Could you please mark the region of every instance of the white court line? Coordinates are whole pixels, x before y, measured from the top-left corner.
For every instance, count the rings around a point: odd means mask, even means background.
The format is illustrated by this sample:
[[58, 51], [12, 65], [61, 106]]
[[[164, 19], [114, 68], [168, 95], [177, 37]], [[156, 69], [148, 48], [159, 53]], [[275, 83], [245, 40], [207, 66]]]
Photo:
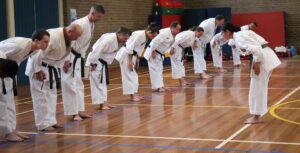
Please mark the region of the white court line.
[[[246, 129], [252, 125], [250, 124], [246, 124], [248, 125], [245, 125], [240, 129], [234, 133], [221, 143], [217, 146], [214, 148], [218, 149], [222, 148], [224, 146], [234, 138], [241, 133]], [[276, 103], [273, 105], [272, 106], [276, 105], [283, 102], [285, 100], [300, 89], [300, 87], [299, 87], [295, 89], [280, 100]], [[263, 116], [266, 114], [262, 115]]]
[[[174, 140], [193, 141], [200, 141], [217, 142], [221, 142], [225, 140], [223, 139], [215, 139], [197, 138], [178, 137], [166, 137], [148, 136], [139, 136], [121, 135], [114, 135], [96, 134], [86, 134], [68, 133], [42, 133], [45, 135], [52, 135], [57, 136], [55, 135], [62, 136], [74, 136], [93, 137], [103, 137], [122, 138], [126, 138], [145, 139], [164, 140]], [[230, 142], [239, 143], [247, 143], [264, 144], [268, 144], [287, 145], [291, 145], [300, 146], [300, 143], [292, 142], [285, 142], [267, 141], [254, 141], [236, 140], [230, 140]], [[33, 132], [21, 132], [20, 133], [25, 134], [29, 134], [36, 135], [41, 133]], [[215, 149], [219, 149], [221, 148], [217, 148]]]

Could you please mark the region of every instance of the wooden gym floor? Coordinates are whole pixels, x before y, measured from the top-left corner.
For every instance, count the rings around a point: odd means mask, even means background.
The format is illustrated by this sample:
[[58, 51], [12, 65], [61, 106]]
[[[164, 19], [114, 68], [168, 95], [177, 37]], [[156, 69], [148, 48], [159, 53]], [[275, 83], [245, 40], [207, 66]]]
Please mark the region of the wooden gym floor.
[[295, 153], [300, 152], [300, 71], [299, 58], [281, 60], [283, 64], [273, 72], [269, 85], [269, 100], [270, 112], [263, 116], [264, 123], [255, 125], [246, 125], [242, 122], [250, 116], [248, 112], [249, 70], [249, 61], [243, 61], [244, 65], [240, 68], [234, 68], [231, 61], [225, 61], [224, 65], [228, 72], [219, 75], [214, 73], [211, 62], [208, 63], [208, 73], [212, 74], [213, 78], [209, 80], [201, 80], [193, 74], [193, 63], [186, 64], [187, 80], [193, 83], [188, 87], [178, 87], [177, 80], [172, 80], [169, 65], [164, 70], [164, 84], [172, 90], [165, 93], [152, 93], [149, 81], [148, 67], [140, 69], [139, 74], [140, 85], [139, 93], [145, 96], [145, 100], [141, 102], [131, 102], [128, 97], [122, 95], [120, 72], [118, 66], [111, 67], [109, 91], [108, 98], [110, 102], [118, 107], [105, 111], [99, 111], [97, 106], [91, 106], [89, 82], [85, 80], [85, 93], [86, 109], [88, 113], [93, 114], [93, 118], [77, 122], [71, 121], [69, 116], [63, 116], [63, 106], [60, 91], [59, 94], [57, 108], [57, 119], [59, 123], [63, 124], [64, 128], [53, 132], [39, 132], [35, 129], [31, 98], [16, 99], [17, 119], [17, 130], [30, 135], [30, 139], [21, 143], [14, 143], [0, 142], [0, 153], [52, 153], [56, 152], [63, 153], [83, 153], [110, 152], [117, 153], [121, 152], [130, 153], [160, 152], [179, 153], [185, 152], [218, 153], [241, 153], [245, 152], [254, 153], [271, 153], [280, 152]]

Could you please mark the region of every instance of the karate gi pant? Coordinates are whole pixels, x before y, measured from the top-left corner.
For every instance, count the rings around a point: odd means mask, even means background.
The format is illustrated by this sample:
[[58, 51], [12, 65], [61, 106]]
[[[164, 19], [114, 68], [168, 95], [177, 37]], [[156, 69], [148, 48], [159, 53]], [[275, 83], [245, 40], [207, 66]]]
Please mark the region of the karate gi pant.
[[250, 87], [249, 96], [249, 104], [250, 114], [257, 115], [263, 115], [268, 112], [268, 85], [269, 79], [271, 75], [271, 72], [266, 72], [261, 66], [260, 68], [260, 74], [258, 75], [254, 74], [254, 70], [252, 68], [251, 73]]
[[43, 82], [35, 79], [36, 78], [30, 78], [30, 85], [31, 93], [33, 104], [34, 114], [35, 120], [35, 124], [38, 130], [42, 130], [46, 128], [54, 125], [57, 124], [56, 115], [57, 96], [57, 92], [55, 79], [54, 78], [53, 85], [53, 89], [50, 89], [50, 85], [48, 68], [42, 66], [42, 71], [46, 74], [46, 78]]
[[[81, 111], [85, 111], [84, 98], [84, 86], [83, 82], [81, 78], [81, 58], [79, 58], [76, 63], [75, 66], [74, 73], [73, 70], [73, 62], [67, 73], [61, 71], [62, 92], [62, 96], [64, 105], [64, 114], [67, 115], [75, 115], [79, 113]], [[74, 59], [70, 60], [73, 61], [73, 60]]]
[[128, 61], [129, 63], [128, 57], [128, 53], [120, 63], [121, 75], [122, 79], [123, 95], [129, 95], [134, 94], [138, 92], [138, 88], [139, 84], [138, 75], [135, 69], [136, 62], [137, 58], [136, 56], [133, 56], [132, 60], [134, 67], [133, 65], [133, 70], [130, 70], [128, 66]]
[[194, 69], [194, 73], [198, 74], [201, 73], [205, 73], [204, 71], [208, 70], [206, 68], [206, 66], [205, 55], [206, 48], [202, 42], [198, 41], [197, 40], [197, 45], [198, 47], [194, 49], [193, 50]]
[[154, 60], [151, 56], [150, 59], [148, 61], [148, 66], [149, 70], [150, 78], [152, 89], [157, 89], [163, 87], [164, 87], [163, 76], [163, 57], [159, 55], [158, 54]]
[[213, 66], [217, 68], [222, 68], [222, 47], [217, 45], [214, 47], [211, 46], [211, 50], [213, 62]]
[[8, 134], [12, 132], [16, 129], [16, 115], [14, 98], [13, 87], [13, 81], [11, 78], [7, 77], [5, 79], [4, 77], [4, 82], [6, 90], [7, 93], [5, 94], [2, 93], [3, 89], [2, 88], [2, 80], [0, 79], [0, 121], [0, 138], [4, 138], [6, 134]]
[[185, 77], [185, 69], [183, 61], [183, 53], [181, 52], [185, 51], [180, 47], [176, 45], [175, 47], [174, 45], [175, 52], [174, 54], [170, 56], [171, 63], [172, 77], [174, 79], [180, 79], [184, 77]]
[[[94, 64], [97, 64], [96, 70], [90, 72], [90, 86], [91, 90], [92, 104], [105, 104], [103, 103], [107, 102], [107, 87], [105, 71], [105, 67], [101, 62], [97, 61], [98, 62]], [[101, 83], [101, 79], [102, 77], [102, 81]]]
[[233, 61], [234, 65], [240, 65], [241, 63], [240, 57], [240, 53], [239, 49], [235, 48], [232, 48], [232, 53]]

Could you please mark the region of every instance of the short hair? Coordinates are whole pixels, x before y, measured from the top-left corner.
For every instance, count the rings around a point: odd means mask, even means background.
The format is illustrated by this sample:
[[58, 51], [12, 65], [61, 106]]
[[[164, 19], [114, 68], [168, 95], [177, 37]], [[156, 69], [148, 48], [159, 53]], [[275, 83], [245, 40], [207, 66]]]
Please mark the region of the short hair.
[[252, 22], [252, 24], [254, 24], [257, 28], [258, 26], [256, 22]]
[[122, 35], [131, 35], [132, 31], [131, 33], [131, 30], [125, 27], [119, 27], [119, 28], [116, 33]]
[[18, 71], [18, 65], [15, 61], [8, 59], [4, 59], [0, 58], [0, 78], [10, 77], [13, 78], [15, 77]]
[[91, 8], [97, 12], [100, 13], [105, 14], [105, 10], [103, 6], [99, 4], [93, 4]]
[[173, 29], [177, 27], [177, 26], [181, 24], [177, 21], [173, 21], [170, 25], [170, 28]]
[[159, 33], [160, 27], [158, 26], [159, 25], [154, 22], [152, 22], [147, 26], [148, 27], [144, 30], [149, 31], [152, 33]]
[[188, 30], [199, 32], [204, 32], [204, 29], [203, 28], [198, 26], [195, 26], [191, 28]]
[[38, 29], [34, 31], [32, 35], [32, 41], [38, 40], [38, 41], [42, 40], [44, 36], [46, 36], [50, 37], [50, 33], [44, 29]]
[[225, 19], [224, 15], [218, 15], [214, 18], [217, 20], [221, 20]]
[[221, 30], [224, 32], [228, 30], [228, 31], [233, 32], [231, 33], [237, 32], [241, 30], [241, 28], [239, 27], [234, 26], [232, 23], [225, 23], [225, 25], [223, 25]]

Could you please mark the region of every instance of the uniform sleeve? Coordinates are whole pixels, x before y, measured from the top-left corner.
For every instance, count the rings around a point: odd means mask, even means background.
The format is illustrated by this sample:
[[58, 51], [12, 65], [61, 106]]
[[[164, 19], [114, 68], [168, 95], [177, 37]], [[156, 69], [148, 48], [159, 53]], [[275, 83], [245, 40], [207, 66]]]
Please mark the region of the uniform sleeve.
[[141, 44], [142, 38], [141, 37], [143, 36], [139, 35], [138, 36], [132, 37], [128, 43], [126, 43], [126, 48], [128, 52], [128, 54], [133, 54], [133, 51], [136, 47], [137, 46]]
[[262, 49], [261, 45], [255, 38], [255, 36], [250, 33], [251, 34], [245, 35], [241, 35], [234, 41], [238, 42], [238, 46], [240, 46], [240, 48], [245, 49], [247, 51], [248, 51], [253, 54], [254, 59], [256, 62], [260, 62], [262, 59]]
[[[17, 45], [16, 43], [12, 43], [8, 42], [10, 43], [1, 44], [0, 50], [2, 51], [2, 55], [3, 53], [8, 60], [9, 58], [9, 56], [13, 54], [14, 54], [20, 50], [22, 49], [18, 46]], [[10, 59], [13, 60], [15, 59]]]
[[102, 53], [109, 50], [109, 41], [110, 40], [106, 39], [101, 40], [103, 41], [97, 42], [96, 43], [93, 47], [93, 51], [89, 53], [87, 60], [87, 62], [92, 63], [96, 63], [100, 57], [101, 56], [101, 52]]
[[6, 59], [6, 55], [0, 51], [0, 58], [5, 59]]
[[157, 50], [159, 47], [160, 43], [164, 42], [165, 39], [166, 41], [167, 37], [165, 33], [162, 33], [157, 36], [152, 40], [152, 45], [151, 43], [152, 47], [151, 45], [152, 50]]

